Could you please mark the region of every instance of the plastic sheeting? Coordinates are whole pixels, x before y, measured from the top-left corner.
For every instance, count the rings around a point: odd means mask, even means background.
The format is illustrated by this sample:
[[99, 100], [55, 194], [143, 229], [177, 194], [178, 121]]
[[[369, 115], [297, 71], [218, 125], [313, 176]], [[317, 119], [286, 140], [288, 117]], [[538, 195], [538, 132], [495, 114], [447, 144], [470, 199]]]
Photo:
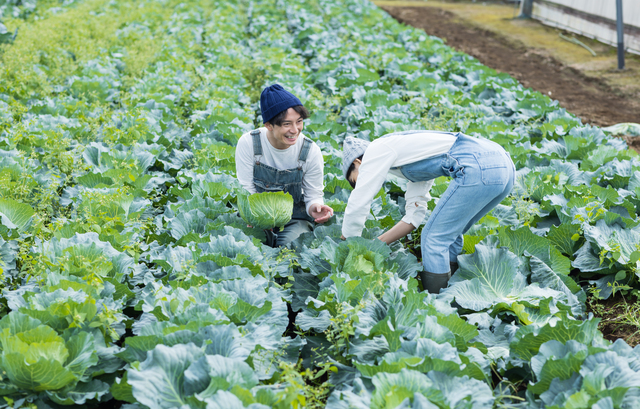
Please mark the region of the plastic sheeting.
[[[548, 25], [561, 28], [587, 37], [594, 38], [610, 45], [617, 46], [616, 20], [616, 0], [534, 0], [532, 17]], [[625, 47], [628, 52], [640, 54], [640, 0], [623, 0], [623, 18], [625, 25]]]

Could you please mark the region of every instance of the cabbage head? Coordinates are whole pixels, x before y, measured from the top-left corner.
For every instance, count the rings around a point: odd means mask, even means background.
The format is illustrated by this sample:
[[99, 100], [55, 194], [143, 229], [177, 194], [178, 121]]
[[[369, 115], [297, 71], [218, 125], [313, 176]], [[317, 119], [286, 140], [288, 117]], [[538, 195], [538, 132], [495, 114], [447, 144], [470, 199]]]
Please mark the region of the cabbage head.
[[69, 333], [61, 336], [52, 328], [44, 324], [40, 321], [20, 312], [13, 311], [0, 320], [0, 369], [4, 377], [8, 378], [10, 387], [14, 386], [19, 389], [33, 392], [54, 391], [67, 387], [72, 387], [89, 375], [85, 373], [88, 368], [96, 364], [99, 359], [94, 346], [94, 337], [88, 332]]
[[238, 194], [238, 207], [241, 217], [250, 225], [256, 228], [265, 229], [270, 229], [274, 227], [281, 227], [290, 221], [293, 211], [293, 199], [290, 194], [282, 192], [268, 192], [249, 194], [246, 190], [242, 193]]

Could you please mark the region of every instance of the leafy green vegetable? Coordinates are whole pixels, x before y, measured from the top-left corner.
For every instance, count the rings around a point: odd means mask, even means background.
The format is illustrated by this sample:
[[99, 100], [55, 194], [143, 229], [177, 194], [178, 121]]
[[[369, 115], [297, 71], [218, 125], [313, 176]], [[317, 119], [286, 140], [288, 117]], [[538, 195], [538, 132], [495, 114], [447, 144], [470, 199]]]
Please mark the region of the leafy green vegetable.
[[33, 208], [27, 204], [21, 203], [11, 199], [0, 199], [0, 223], [11, 229], [25, 230], [28, 227], [34, 214]]
[[188, 403], [187, 395], [192, 395], [194, 391], [199, 391], [206, 388], [206, 384], [200, 386], [197, 379], [193, 379], [185, 371], [192, 366], [192, 362], [196, 362], [203, 354], [201, 349], [192, 344], [169, 347], [160, 345], [148, 354], [148, 358], [140, 364], [139, 368], [134, 368], [128, 372], [128, 382], [132, 387], [132, 392], [137, 401], [147, 406], [155, 408], [166, 408], [179, 407]]
[[84, 376], [87, 369], [98, 361], [94, 346], [93, 336], [85, 331], [71, 336], [66, 340], [50, 327], [43, 325], [38, 321], [16, 312], [12, 312], [1, 320], [0, 343], [2, 347], [2, 367], [10, 381], [15, 385], [20, 388], [35, 392], [50, 391], [55, 391], [76, 383]]
[[283, 192], [266, 192], [253, 194], [249, 195], [248, 192], [238, 194], [238, 208], [241, 216], [248, 224], [256, 228], [263, 229], [270, 229], [274, 227], [282, 227], [291, 220], [293, 209], [293, 199], [291, 195]]
[[[0, 304], [0, 391], [7, 406], [116, 406], [125, 401], [135, 407], [252, 408], [487, 407], [496, 406], [600, 408], [636, 407], [639, 395], [640, 354], [622, 341], [608, 343], [599, 331], [597, 318], [584, 320], [586, 292], [605, 297], [621, 288], [638, 289], [636, 273], [640, 262], [640, 159], [623, 141], [581, 121], [544, 96], [446, 46], [442, 40], [401, 24], [365, 0], [313, 0], [289, 3], [262, 1], [149, 0], [143, 6], [128, 0], [59, 3], [10, 0], [0, 8], [5, 17], [24, 18], [16, 41], [2, 47], [0, 84], [0, 285], [5, 303]], [[392, 176], [374, 199], [362, 238], [341, 239], [341, 218], [352, 190], [341, 175], [341, 144], [347, 134], [373, 141], [389, 132], [428, 128], [489, 138], [507, 149], [518, 170], [512, 194], [469, 230], [450, 288], [437, 295], [420, 292], [416, 273], [422, 269], [418, 233], [389, 246], [375, 238], [404, 216], [406, 181]], [[324, 159], [324, 200], [335, 209], [336, 218], [302, 235], [286, 249], [263, 246], [264, 229], [285, 224], [291, 216], [291, 197], [279, 192], [248, 196], [235, 176], [235, 148], [240, 137], [262, 122], [256, 102], [264, 85], [276, 82], [291, 90], [312, 113], [303, 130], [321, 149]], [[429, 211], [449, 185], [447, 178], [435, 179]], [[15, 21], [9, 18], [11, 32], [0, 23], [0, 38], [16, 37]], [[506, 387], [527, 385], [514, 393]]]

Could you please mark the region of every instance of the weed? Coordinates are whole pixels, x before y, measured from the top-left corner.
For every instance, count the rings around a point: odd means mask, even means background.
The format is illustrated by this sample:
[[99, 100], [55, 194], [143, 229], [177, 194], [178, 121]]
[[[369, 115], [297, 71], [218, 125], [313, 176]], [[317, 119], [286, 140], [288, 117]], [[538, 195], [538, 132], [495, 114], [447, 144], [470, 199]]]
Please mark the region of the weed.
[[295, 409], [301, 408], [314, 409], [324, 408], [332, 385], [326, 381], [321, 381], [328, 372], [337, 372], [337, 368], [329, 363], [321, 364], [320, 368], [316, 370], [302, 367], [302, 361], [300, 360], [294, 365], [282, 361], [279, 366], [282, 371], [280, 379], [286, 385], [284, 394], [286, 403], [288, 403]]
[[350, 337], [355, 334], [355, 329], [354, 325], [358, 320], [357, 312], [363, 308], [363, 305], [358, 305], [354, 308], [348, 303], [343, 302], [338, 304], [336, 313], [332, 316], [331, 321], [332, 325], [324, 332], [327, 340], [332, 344], [333, 356], [338, 360], [347, 363], [345, 356], [349, 356]]
[[522, 222], [524, 226], [530, 226], [536, 218], [540, 215], [540, 211], [539, 207], [536, 202], [528, 198], [520, 196], [516, 196], [511, 203], [515, 210], [518, 216], [518, 219]]

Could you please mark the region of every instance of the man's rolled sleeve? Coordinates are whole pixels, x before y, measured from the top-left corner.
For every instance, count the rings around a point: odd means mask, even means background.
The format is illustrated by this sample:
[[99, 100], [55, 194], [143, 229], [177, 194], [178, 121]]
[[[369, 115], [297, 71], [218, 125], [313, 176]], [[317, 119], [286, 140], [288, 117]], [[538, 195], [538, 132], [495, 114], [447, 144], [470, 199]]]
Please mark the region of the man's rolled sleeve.
[[250, 134], [244, 134], [237, 143], [235, 154], [236, 164], [236, 176], [241, 185], [252, 194], [257, 192], [253, 178], [254, 159], [253, 152], [253, 141]]
[[324, 177], [323, 173], [324, 165], [324, 160], [320, 148], [315, 144], [313, 144], [306, 163], [307, 167], [303, 176], [302, 185], [306, 210], [307, 213], [310, 217], [309, 210], [313, 204], [324, 204], [323, 194], [324, 188]]

